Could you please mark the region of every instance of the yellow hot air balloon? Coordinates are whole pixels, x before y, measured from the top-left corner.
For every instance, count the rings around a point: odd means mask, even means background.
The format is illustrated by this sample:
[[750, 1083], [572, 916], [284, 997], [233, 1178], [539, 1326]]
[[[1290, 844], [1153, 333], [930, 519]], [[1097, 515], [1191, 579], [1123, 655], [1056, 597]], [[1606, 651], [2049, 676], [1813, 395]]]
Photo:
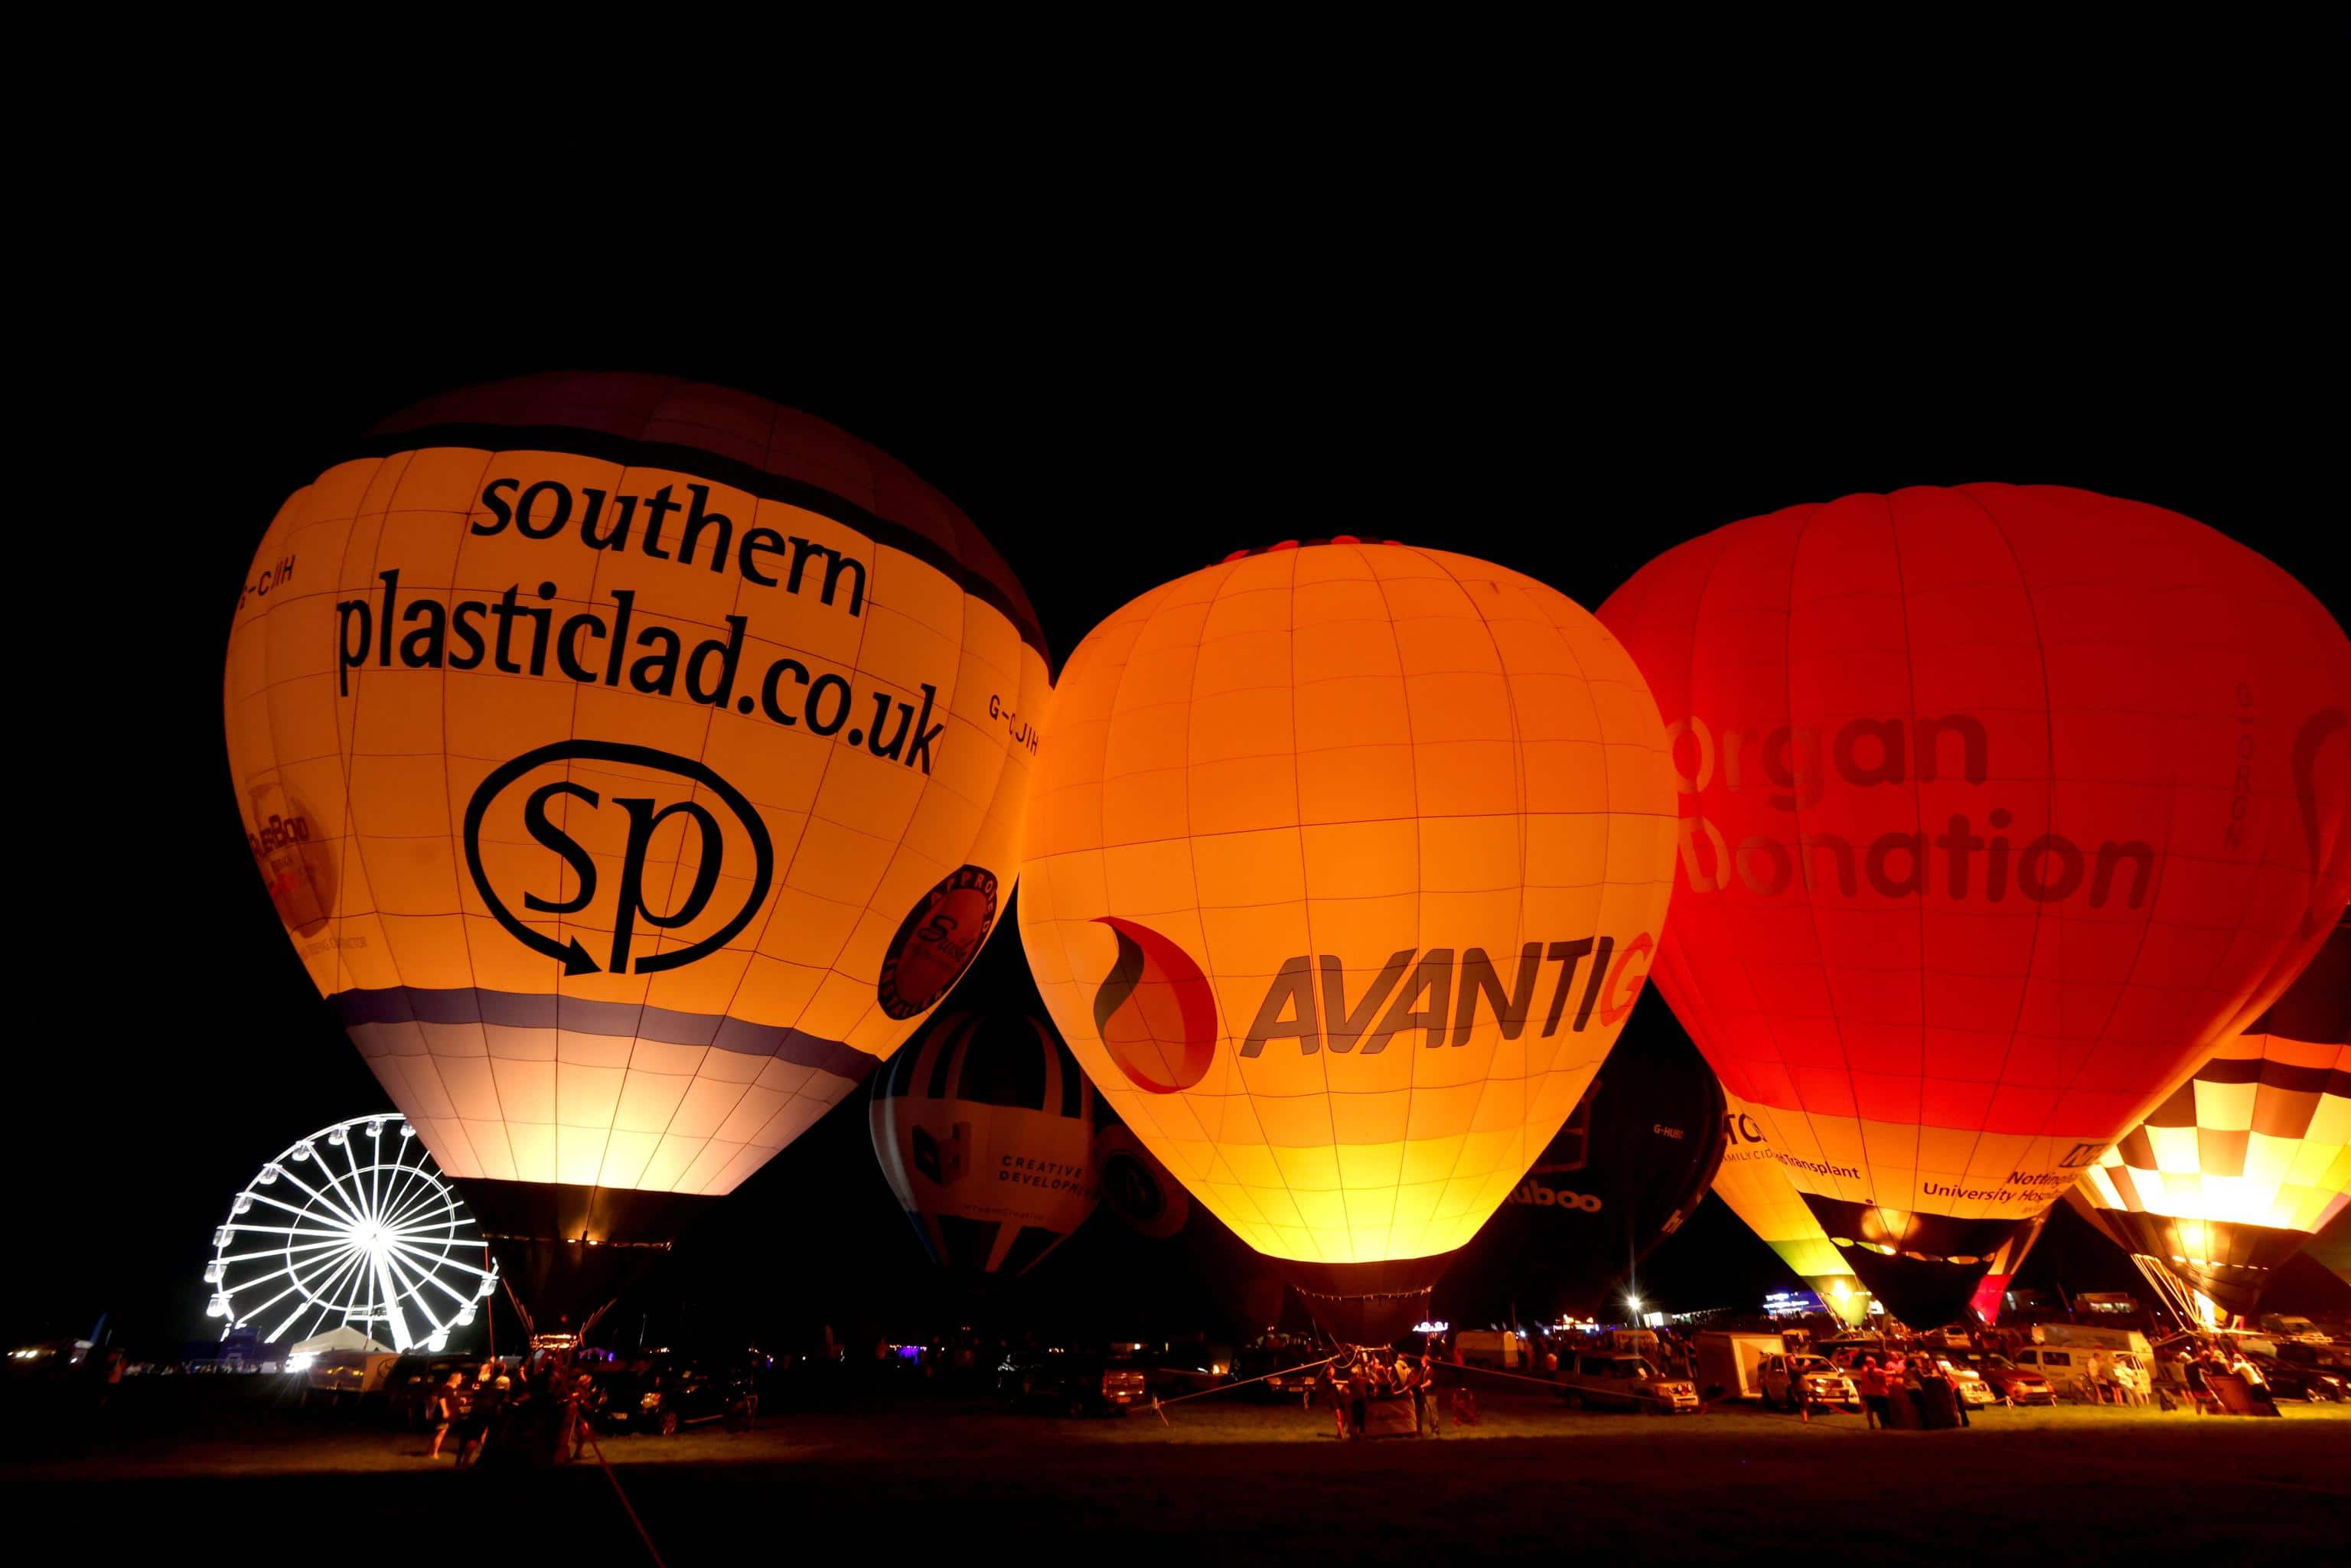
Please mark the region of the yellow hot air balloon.
[[1220, 1219], [1288, 1269], [1332, 1332], [1368, 1342], [1410, 1322], [1442, 1263], [1501, 1203], [1578, 1102], [1633, 1004], [1666, 912], [1675, 824], [1662, 727], [1643, 679], [1611, 634], [1564, 596], [1511, 570], [1448, 552], [1340, 539], [1238, 556], [1143, 595], [1092, 632], [1065, 666], [1032, 806], [1021, 910], [1022, 939], [1047, 1005], [1080, 1061], [1129, 1127]]
[[1012, 889], [1039, 715], [1050, 694], [1040, 632], [1015, 579], [960, 511], [882, 453], [808, 415], [727, 390], [661, 377], [554, 374], [452, 393], [394, 419], [287, 499], [266, 534], [233, 622], [224, 685], [229, 758], [256, 858], [297, 953], [391, 1095], [496, 1236], [557, 1247], [664, 1241], [693, 1206], [729, 1191], [833, 1104], [914, 1030], [970, 962]]
[[1841, 1319], [1855, 1325], [1866, 1322], [1869, 1296], [1787, 1176], [1770, 1144], [1764, 1124], [1726, 1089], [1725, 1152], [1710, 1189]]
[[2127, 1250], [2158, 1263], [2221, 1312], [2251, 1315], [2272, 1272], [2351, 1205], [2351, 924], [2342, 924], [2282, 998], [2246, 1031], [2225, 1041], [2147, 1120], [2108, 1150], [2074, 1189], [2075, 1206]]

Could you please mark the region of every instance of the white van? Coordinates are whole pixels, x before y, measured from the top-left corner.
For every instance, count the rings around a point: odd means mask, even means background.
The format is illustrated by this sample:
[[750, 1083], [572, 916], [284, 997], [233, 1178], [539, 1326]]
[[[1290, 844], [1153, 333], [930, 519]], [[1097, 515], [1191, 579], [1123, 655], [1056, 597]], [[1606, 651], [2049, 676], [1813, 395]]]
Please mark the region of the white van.
[[2015, 1366], [2040, 1372], [2053, 1391], [2062, 1396], [2075, 1393], [2078, 1385], [2089, 1377], [2094, 1357], [2102, 1355], [2116, 1367], [2125, 1384], [2135, 1382], [2137, 1393], [2152, 1391], [2152, 1360], [2131, 1350], [2112, 1348], [2098, 1344], [2043, 1344], [2023, 1346], [2011, 1357]]

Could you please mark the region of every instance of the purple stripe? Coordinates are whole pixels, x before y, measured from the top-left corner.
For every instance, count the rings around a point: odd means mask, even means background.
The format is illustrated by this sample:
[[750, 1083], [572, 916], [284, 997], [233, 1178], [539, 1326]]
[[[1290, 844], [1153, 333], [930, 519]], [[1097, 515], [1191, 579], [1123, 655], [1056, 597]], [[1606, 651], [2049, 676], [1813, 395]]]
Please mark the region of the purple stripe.
[[396, 1022], [480, 1023], [517, 1028], [561, 1029], [577, 1032], [684, 1045], [707, 1045], [734, 1053], [778, 1059], [860, 1082], [878, 1065], [875, 1057], [852, 1047], [783, 1026], [760, 1025], [726, 1016], [696, 1014], [642, 1005], [602, 1002], [543, 994], [520, 994], [475, 988], [401, 988], [346, 990], [329, 998], [345, 1027]]

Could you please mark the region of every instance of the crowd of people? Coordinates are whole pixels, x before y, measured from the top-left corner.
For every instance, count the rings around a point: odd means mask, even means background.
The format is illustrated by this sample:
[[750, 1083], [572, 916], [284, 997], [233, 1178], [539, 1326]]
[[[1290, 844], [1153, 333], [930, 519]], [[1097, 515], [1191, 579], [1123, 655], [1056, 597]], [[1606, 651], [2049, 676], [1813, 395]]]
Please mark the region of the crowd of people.
[[1332, 1414], [1336, 1437], [1343, 1439], [1365, 1436], [1377, 1401], [1409, 1399], [1415, 1435], [1430, 1437], [1441, 1436], [1444, 1416], [1449, 1407], [1456, 1431], [1478, 1424], [1476, 1398], [1462, 1370], [1460, 1352], [1455, 1350], [1451, 1363], [1440, 1362], [1432, 1349], [1416, 1356], [1405, 1352], [1358, 1347], [1325, 1360], [1317, 1371], [1314, 1391]]
[[2179, 1345], [2172, 1371], [2199, 1414], [2219, 1414], [2227, 1411], [2219, 1377], [2229, 1376], [2241, 1381], [2248, 1399], [2252, 1405], [2275, 1406], [2265, 1376], [2241, 1347], [2191, 1340]]
[[502, 1363], [486, 1360], [472, 1375], [452, 1371], [429, 1398], [426, 1414], [431, 1440], [423, 1457], [437, 1460], [454, 1436], [455, 1464], [462, 1469], [487, 1458], [496, 1465], [575, 1462], [590, 1440], [589, 1417], [594, 1400], [592, 1379], [587, 1373], [574, 1373], [558, 1357], [547, 1356], [507, 1372]]
[[1922, 1350], [1909, 1352], [1889, 1351], [1882, 1354], [1864, 1354], [1850, 1375], [1863, 1404], [1867, 1426], [1874, 1429], [1936, 1429], [1970, 1426], [1967, 1406], [1957, 1383], [1941, 1358]]

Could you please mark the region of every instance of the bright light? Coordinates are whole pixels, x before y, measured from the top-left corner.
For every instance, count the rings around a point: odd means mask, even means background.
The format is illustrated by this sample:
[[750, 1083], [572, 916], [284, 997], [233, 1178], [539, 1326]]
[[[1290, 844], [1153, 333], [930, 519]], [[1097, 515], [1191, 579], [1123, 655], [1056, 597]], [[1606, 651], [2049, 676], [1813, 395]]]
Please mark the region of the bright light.
[[1625, 1300], [1627, 1307], [1635, 1313], [1639, 1312], [1642, 1309], [1642, 1303], [1639, 1298], [1633, 1296], [1628, 1296]]
[[1412, 1332], [1423, 1334], [1448, 1333], [1450, 1326], [1449, 1322], [1442, 1321], [1424, 1322], [1416, 1324]]

